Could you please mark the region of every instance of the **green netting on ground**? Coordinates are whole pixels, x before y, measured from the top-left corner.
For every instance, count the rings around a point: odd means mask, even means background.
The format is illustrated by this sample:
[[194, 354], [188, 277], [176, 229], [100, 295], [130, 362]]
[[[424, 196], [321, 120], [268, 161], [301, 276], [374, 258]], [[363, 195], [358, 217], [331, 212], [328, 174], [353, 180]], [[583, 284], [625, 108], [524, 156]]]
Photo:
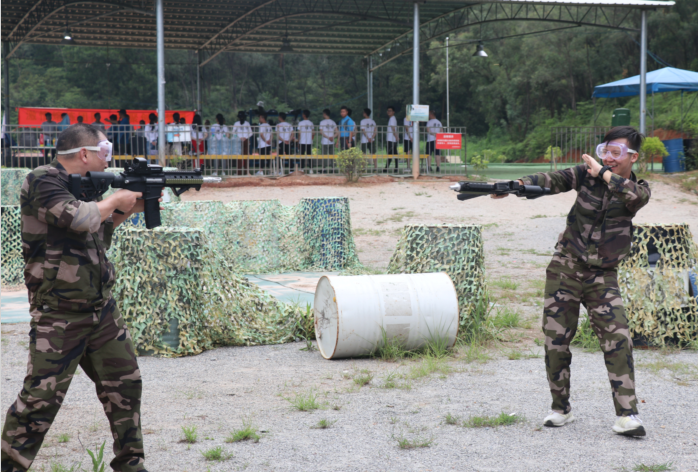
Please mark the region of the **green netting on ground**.
[[24, 281], [23, 275], [24, 261], [22, 252], [21, 229], [21, 216], [20, 207], [16, 205], [10, 206], [4, 205], [0, 207], [0, 237], [2, 242], [1, 247], [0, 278], [2, 286], [22, 285]]
[[[303, 312], [299, 307], [283, 304], [233, 271], [225, 259], [205, 240], [209, 232], [196, 228], [159, 227], [153, 231], [131, 227], [119, 231], [119, 236], [111, 251], [111, 258], [117, 268], [117, 282], [114, 289], [114, 294], [140, 353], [149, 352], [169, 356], [196, 354], [217, 345], [245, 345], [281, 343], [293, 340]], [[170, 337], [175, 326], [175, 345], [168, 345], [163, 338]]]
[[347, 197], [328, 197], [330, 198], [304, 199], [296, 206], [284, 206], [278, 201], [238, 201], [225, 204], [215, 201], [182, 202], [164, 205], [163, 225], [180, 226], [201, 228], [206, 232], [208, 244], [227, 261], [236, 273], [267, 273], [289, 271], [324, 270], [340, 270], [360, 267], [351, 230], [349, 203]]
[[27, 174], [31, 172], [31, 169], [21, 168], [2, 168], [0, 171], [1, 203], [6, 206], [13, 205], [20, 205], [20, 191]]
[[698, 303], [696, 299], [697, 294], [690, 294], [688, 287], [688, 271], [695, 271], [698, 264], [698, 250], [687, 224], [664, 225], [656, 224], [634, 225], [634, 230], [631, 254], [619, 265], [618, 272], [619, 284], [633, 337], [645, 338], [649, 344], [662, 346], [669, 342], [685, 343], [698, 339]]
[[437, 226], [417, 225], [407, 225], [404, 229], [388, 267], [388, 274], [405, 273], [421, 273], [446, 272], [451, 278], [455, 286], [459, 302], [460, 320], [461, 327], [467, 324], [477, 306], [482, 304], [486, 295], [486, 289], [484, 267], [484, 252], [481, 225], [441, 225]]

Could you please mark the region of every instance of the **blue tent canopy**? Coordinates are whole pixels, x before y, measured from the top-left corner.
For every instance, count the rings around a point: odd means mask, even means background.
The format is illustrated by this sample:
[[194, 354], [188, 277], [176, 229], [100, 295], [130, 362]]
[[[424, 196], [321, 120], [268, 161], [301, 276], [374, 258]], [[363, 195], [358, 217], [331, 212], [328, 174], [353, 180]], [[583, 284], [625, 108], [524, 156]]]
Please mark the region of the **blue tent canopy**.
[[[646, 94], [680, 91], [698, 91], [698, 72], [689, 71], [669, 67], [646, 73]], [[593, 93], [593, 97], [602, 98], [610, 98], [639, 95], [640, 87], [640, 75], [602, 85], [596, 86]]]

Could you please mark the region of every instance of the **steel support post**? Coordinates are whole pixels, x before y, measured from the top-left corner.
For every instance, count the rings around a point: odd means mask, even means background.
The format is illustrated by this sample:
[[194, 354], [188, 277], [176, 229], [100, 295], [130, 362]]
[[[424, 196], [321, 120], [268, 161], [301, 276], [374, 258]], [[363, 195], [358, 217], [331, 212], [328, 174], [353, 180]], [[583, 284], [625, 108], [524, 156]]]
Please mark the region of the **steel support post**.
[[641, 15], [641, 37], [640, 46], [641, 46], [640, 71], [640, 133], [645, 134], [646, 132], [646, 83], [647, 61], [647, 29], [646, 10], [642, 10]]
[[163, 0], [156, 0], [156, 29], [157, 51], [157, 80], [158, 102], [158, 153], [160, 165], [165, 166], [166, 162], [165, 158], [167, 144], [166, 140], [165, 93], [165, 58], [164, 35], [164, 19]]
[[[419, 104], [419, 67], [420, 45], [419, 37], [420, 33], [419, 3], [415, 1], [414, 4], [413, 27], [413, 104]], [[420, 146], [419, 125], [419, 121], [413, 121], [413, 128], [412, 163], [412, 174], [414, 179], [417, 179], [419, 175], [419, 164]]]
[[[11, 111], [10, 98], [10, 83], [9, 64], [9, 60], [7, 56], [9, 55], [9, 42], [3, 42], [2, 47], [3, 63], [4, 81], [3, 88], [5, 111], [4, 109], [5, 117], [5, 124], [8, 125], [10, 124]], [[4, 132], [6, 130], [1, 130]]]
[[197, 113], [203, 117], [201, 106], [201, 100], [200, 77], [200, 69], [201, 69], [199, 57], [198, 52], [197, 53], [197, 72], [196, 76], [197, 82], [197, 91], [196, 89], [197, 95], [197, 101], [196, 105]]
[[448, 45], [449, 41], [449, 37], [446, 37], [445, 41], [446, 51], [446, 105], [447, 129], [450, 134], [450, 95], [449, 72], [449, 49]]

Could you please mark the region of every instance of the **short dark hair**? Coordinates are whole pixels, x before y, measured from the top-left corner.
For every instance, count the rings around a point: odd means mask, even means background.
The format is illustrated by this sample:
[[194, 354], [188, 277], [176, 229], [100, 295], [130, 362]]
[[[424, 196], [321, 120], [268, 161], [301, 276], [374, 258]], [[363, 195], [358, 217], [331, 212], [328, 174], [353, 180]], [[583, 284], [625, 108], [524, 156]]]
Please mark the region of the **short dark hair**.
[[392, 106], [387, 106], [387, 108], [385, 109], [395, 111], [395, 108]]
[[328, 116], [328, 117], [331, 116], [331, 112], [329, 108], [325, 108], [327, 109], [324, 109], [322, 113]]
[[68, 113], [63, 112], [62, 114], [61, 112], [61, 116], [62, 118], [68, 115], [66, 114]]
[[101, 118], [101, 113], [98, 112], [93, 114], [94, 118]]
[[309, 118], [311, 113], [310, 110], [305, 109], [305, 110], [302, 111], [302, 114], [306, 119]]
[[191, 123], [199, 126], [202, 126], [202, 119], [200, 115], [199, 114], [195, 114]]
[[262, 118], [266, 120], [267, 118], [267, 113], [260, 113], [259, 116], [259, 118]]
[[284, 112], [279, 112], [278, 114], [279, 118], [283, 119], [285, 120], [287, 116], [288, 115]]
[[52, 117], [52, 114], [48, 112], [46, 114], [45, 112], [45, 117]]
[[631, 126], [619, 126], [613, 128], [607, 132], [603, 139], [604, 143], [612, 142], [613, 140], [625, 138], [628, 142], [630, 148], [638, 153], [645, 138], [645, 136]]
[[82, 123], [84, 119], [83, 116], [78, 116], [77, 118], [77, 122], [80, 123]]
[[175, 112], [173, 115], [173, 119], [177, 121], [179, 121], [180, 115], [178, 112]]
[[[90, 125], [83, 123], [78, 123], [68, 127], [58, 135], [56, 146], [56, 151], [65, 151], [83, 146], [95, 146], [99, 143], [101, 132], [96, 128]], [[75, 153], [72, 154], [60, 155], [60, 158], [69, 159], [75, 156]]]
[[219, 124], [223, 124], [225, 123], [225, 119], [223, 115], [219, 113], [219, 114], [216, 115], [216, 119], [218, 123]]
[[139, 124], [143, 125], [146, 124], [144, 120], [140, 120], [139, 123]]
[[114, 114], [111, 114], [109, 118], [111, 120], [116, 120], [117, 118], [118, 117]]
[[342, 110], [342, 109], [347, 111], [348, 112], [351, 110], [346, 106], [344, 105], [340, 107], [340, 110]]
[[371, 109], [369, 108], [364, 108], [363, 112], [369, 117], [371, 116]]
[[154, 113], [150, 113], [149, 116], [149, 120], [157, 120], [157, 115]]
[[127, 113], [125, 109], [121, 109], [117, 112], [124, 115], [127, 115]]

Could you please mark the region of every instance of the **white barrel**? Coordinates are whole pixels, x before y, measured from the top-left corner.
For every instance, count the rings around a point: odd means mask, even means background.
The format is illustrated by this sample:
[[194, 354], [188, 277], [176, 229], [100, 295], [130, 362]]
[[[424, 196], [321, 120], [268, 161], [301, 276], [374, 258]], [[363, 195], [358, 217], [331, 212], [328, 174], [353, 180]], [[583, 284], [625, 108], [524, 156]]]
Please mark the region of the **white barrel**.
[[450, 277], [445, 273], [429, 273], [425, 274], [374, 275], [354, 276], [323, 276], [319, 281], [316, 289], [314, 303], [315, 330], [318, 346], [323, 357], [329, 359], [367, 355], [382, 344], [384, 330], [388, 339], [398, 338], [406, 349], [416, 349], [421, 347], [430, 339], [440, 338], [447, 339], [449, 348], [455, 343], [459, 325], [459, 310], [456, 289]]

